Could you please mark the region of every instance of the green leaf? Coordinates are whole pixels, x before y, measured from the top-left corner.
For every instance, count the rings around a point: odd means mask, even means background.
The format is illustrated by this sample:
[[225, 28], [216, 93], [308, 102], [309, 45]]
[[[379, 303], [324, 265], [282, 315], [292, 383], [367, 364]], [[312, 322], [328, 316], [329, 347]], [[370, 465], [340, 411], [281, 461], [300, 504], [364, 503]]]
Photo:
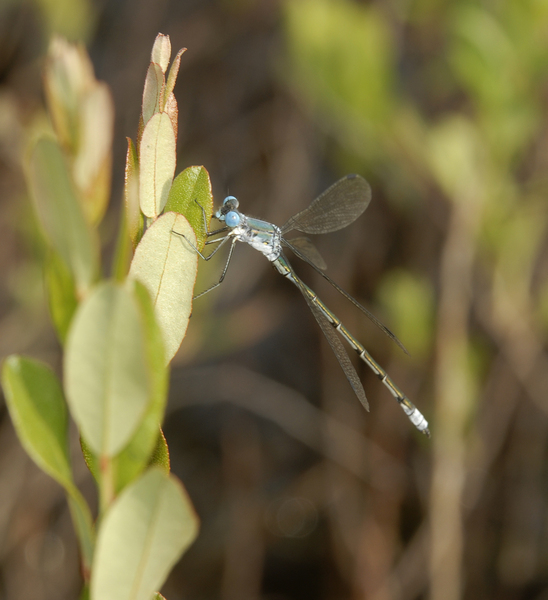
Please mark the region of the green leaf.
[[39, 139], [32, 151], [28, 171], [29, 185], [40, 222], [51, 244], [59, 253], [71, 270], [77, 283], [78, 291], [83, 294], [91, 284], [97, 271], [97, 255], [96, 242], [88, 225], [76, 196], [63, 154], [57, 142], [51, 139], [44, 137]]
[[171, 476], [167, 477], [160, 468], [151, 468], [144, 475], [121, 494], [104, 517], [99, 531], [90, 587], [92, 600], [150, 600], [155, 591], [161, 587], [173, 565], [196, 537], [198, 530], [198, 521], [188, 496], [178, 480]]
[[[167, 361], [171, 360], [177, 351], [185, 334], [191, 313], [193, 292], [197, 270], [197, 255], [191, 246], [196, 244], [195, 233], [184, 216], [169, 212], [158, 218], [146, 232], [136, 250], [130, 270], [130, 277], [141, 281], [148, 290], [155, 308], [155, 312], [163, 337]], [[172, 232], [177, 231], [185, 236], [186, 240]]]
[[155, 113], [145, 126], [140, 143], [139, 199], [142, 212], [148, 217], [155, 218], [161, 213], [166, 203], [174, 175], [176, 163], [176, 138], [172, 122], [167, 113]]
[[97, 286], [78, 310], [68, 336], [65, 357], [65, 387], [71, 412], [85, 439], [95, 453], [101, 456], [112, 456], [118, 453], [128, 442], [137, 429], [150, 401], [151, 393], [151, 381], [145, 345], [145, 334], [138, 304], [134, 297], [124, 286], [110, 282], [106, 282]]
[[89, 567], [93, 550], [93, 528], [91, 516], [88, 506], [73, 482], [69, 459], [67, 438], [68, 412], [59, 381], [49, 367], [33, 359], [12, 355], [6, 359], [2, 371], [2, 382], [9, 412], [20, 440], [27, 453], [40, 468], [64, 487], [69, 496], [69, 504], [81, 547], [84, 564]]
[[51, 317], [60, 341], [64, 344], [71, 321], [78, 305], [74, 280], [70, 271], [62, 258], [54, 250], [50, 250], [47, 255], [44, 264], [44, 269], [46, 288], [48, 296], [48, 301]]
[[205, 222], [209, 226], [213, 211], [213, 199], [209, 174], [203, 166], [190, 166], [176, 177], [171, 188], [165, 208], [165, 212], [170, 211], [184, 215], [194, 229], [197, 240], [197, 248], [201, 251], [207, 239], [204, 221], [204, 211], [206, 217]]
[[54, 373], [44, 364], [29, 358], [13, 355], [6, 359], [2, 372], [2, 380], [10, 415], [22, 444], [29, 455], [39, 467], [63, 486], [73, 484], [69, 460], [67, 438], [68, 414], [61, 387]]

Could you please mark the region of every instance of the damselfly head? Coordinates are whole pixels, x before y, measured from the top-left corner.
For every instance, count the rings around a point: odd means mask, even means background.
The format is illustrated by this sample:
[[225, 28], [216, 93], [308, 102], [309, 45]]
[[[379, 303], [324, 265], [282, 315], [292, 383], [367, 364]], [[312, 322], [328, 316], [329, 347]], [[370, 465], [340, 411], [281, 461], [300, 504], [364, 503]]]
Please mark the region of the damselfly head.
[[221, 217], [223, 217], [232, 210], [237, 209], [240, 204], [237, 198], [233, 196], [228, 196], [223, 200], [223, 204], [215, 214], [216, 217], [222, 221], [225, 220]]
[[225, 221], [227, 226], [232, 228], [236, 227], [240, 224], [241, 218], [239, 213], [237, 210], [239, 203], [237, 199], [233, 196], [227, 196], [224, 200], [222, 205], [220, 209], [216, 212], [216, 218], [221, 221]]

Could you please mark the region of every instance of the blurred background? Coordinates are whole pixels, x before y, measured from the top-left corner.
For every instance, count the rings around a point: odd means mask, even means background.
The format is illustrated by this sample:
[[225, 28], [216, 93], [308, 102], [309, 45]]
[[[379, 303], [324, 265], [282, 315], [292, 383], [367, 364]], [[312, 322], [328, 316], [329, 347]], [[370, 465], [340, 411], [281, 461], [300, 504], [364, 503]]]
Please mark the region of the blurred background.
[[[0, 15], [0, 355], [23, 351], [60, 369], [61, 352], [48, 318], [41, 272], [42, 243], [27, 196], [22, 165], [29, 128], [44, 115], [41, 70], [50, 35], [55, 32], [86, 44], [99, 78], [110, 84], [116, 108], [113, 190], [109, 212], [102, 226], [103, 253], [109, 263], [121, 212], [126, 136], [136, 137], [144, 77], [156, 33], [170, 34], [173, 50], [187, 46], [175, 92], [179, 103], [178, 169], [203, 164], [210, 173], [216, 204], [228, 193], [238, 196], [243, 212], [281, 224], [342, 175], [357, 171], [371, 182], [374, 197], [366, 213], [348, 229], [315, 240], [328, 265], [328, 274], [386, 323], [409, 349], [408, 357], [312, 271], [292, 260], [299, 273], [366, 347], [431, 422], [432, 440], [417, 433], [384, 387], [363, 364], [356, 364], [371, 406], [370, 414], [360, 406], [299, 292], [250, 248], [238, 246], [223, 286], [196, 301], [187, 336], [173, 364], [169, 407], [165, 428], [174, 472], [184, 481], [201, 519], [201, 536], [172, 573], [163, 591], [167, 599], [277, 600], [548, 599], [548, 235], [548, 0], [117, 0], [1, 0]], [[0, 429], [0, 598], [39, 600], [76, 598], [80, 587], [75, 543], [63, 491], [27, 458], [2, 407]], [[73, 438], [75, 468], [81, 488], [92, 503], [96, 491]], [[219, 258], [200, 266], [197, 293], [217, 281], [224, 262]]]

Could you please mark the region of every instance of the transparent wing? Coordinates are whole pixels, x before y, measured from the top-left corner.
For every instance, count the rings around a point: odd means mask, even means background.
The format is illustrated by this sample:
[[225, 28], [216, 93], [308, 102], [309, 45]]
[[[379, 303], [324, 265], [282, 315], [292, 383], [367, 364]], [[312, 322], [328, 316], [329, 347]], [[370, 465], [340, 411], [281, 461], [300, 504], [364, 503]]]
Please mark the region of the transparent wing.
[[308, 208], [291, 217], [281, 229], [282, 234], [295, 230], [311, 234], [319, 234], [332, 232], [346, 227], [360, 216], [368, 206], [371, 198], [371, 189], [367, 181], [359, 175], [351, 174], [341, 179], [331, 186], [313, 201]]
[[302, 238], [294, 238], [290, 240], [286, 240], [282, 237], [282, 244], [291, 249], [295, 254], [297, 256], [306, 262], [321, 270], [325, 270], [327, 266], [324, 260], [315, 246], [308, 238], [300, 237]]
[[335, 355], [346, 377], [360, 402], [361, 402], [365, 409], [369, 411], [369, 406], [364, 389], [355, 369], [342, 343], [336, 334], [334, 328], [326, 317], [312, 299], [311, 292], [295, 275], [293, 280], [299, 288], [305, 299], [311, 311], [323, 332]]
[[409, 354], [407, 350], [403, 344], [391, 330], [387, 327], [374, 315], [343, 289], [323, 271], [321, 266], [317, 264], [304, 253], [301, 252], [301, 249], [293, 245], [294, 239], [289, 244], [286, 239], [282, 241], [295, 253], [295, 255], [314, 268], [315, 270], [346, 298], [360, 310], [407, 354]]

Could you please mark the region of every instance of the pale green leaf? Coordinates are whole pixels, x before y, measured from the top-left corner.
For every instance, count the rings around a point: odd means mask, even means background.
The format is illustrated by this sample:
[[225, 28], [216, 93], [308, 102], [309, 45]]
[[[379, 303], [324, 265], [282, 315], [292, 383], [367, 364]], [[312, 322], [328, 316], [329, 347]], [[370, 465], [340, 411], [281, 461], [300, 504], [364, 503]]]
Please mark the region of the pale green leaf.
[[197, 240], [197, 248], [201, 250], [207, 239], [205, 225], [209, 225], [213, 210], [213, 201], [210, 178], [206, 169], [201, 166], [190, 166], [177, 176], [173, 182], [165, 208], [166, 212], [171, 211], [184, 215], [194, 229]]
[[140, 144], [140, 151], [139, 194], [141, 210], [147, 217], [156, 218], [162, 211], [166, 203], [174, 175], [176, 163], [176, 140], [172, 121], [167, 113], [157, 113], [149, 120], [144, 129]]
[[157, 63], [151, 62], [148, 68], [144, 86], [142, 102], [142, 110], [141, 114], [144, 127], [153, 116], [160, 111], [160, 100], [165, 83], [164, 80], [164, 75], [161, 68]]
[[159, 65], [164, 73], [166, 72], [171, 56], [171, 44], [169, 35], [159, 33], [156, 38], [153, 47], [151, 54], [151, 62]]
[[[137, 429], [126, 446], [113, 458], [111, 467], [115, 493], [119, 493], [126, 485], [132, 481], [150, 464], [155, 461], [157, 455], [160, 463], [169, 465], [169, 455], [165, 456], [167, 450], [163, 450], [161, 445], [165, 444], [160, 427], [164, 414], [167, 392], [168, 371], [165, 364], [164, 351], [161, 332], [156, 322], [153, 306], [148, 292], [140, 282], [131, 280], [127, 286], [136, 299], [140, 313], [145, 335], [145, 349], [150, 377], [150, 399], [144, 415]], [[93, 452], [87, 443], [82, 438], [82, 446], [86, 462], [95, 477], [99, 480], [99, 470], [98, 457]]]
[[118, 453], [128, 442], [137, 429], [150, 401], [151, 383], [146, 351], [144, 329], [137, 302], [130, 291], [121, 285], [105, 282], [96, 287], [79, 309], [73, 321], [67, 341], [65, 357], [65, 387], [72, 414], [88, 444], [96, 454], [112, 456]]
[[82, 98], [79, 109], [79, 132], [77, 148], [72, 167], [75, 184], [79, 192], [85, 214], [91, 223], [98, 223], [104, 215], [110, 196], [112, 143], [114, 122], [114, 106], [110, 91], [105, 83], [94, 82], [93, 88]]
[[104, 518], [99, 531], [90, 587], [92, 600], [150, 600], [156, 590], [160, 589], [171, 568], [196, 537], [198, 530], [198, 520], [186, 493], [179, 481], [172, 476], [168, 477], [158, 468], [151, 468], [138, 480], [124, 491], [114, 503]]
[[76, 197], [74, 189], [63, 154], [57, 142], [44, 136], [36, 144], [31, 154], [28, 172], [29, 184], [40, 222], [50, 242], [69, 266], [77, 283], [78, 290], [83, 292], [89, 287], [96, 273], [97, 254], [96, 242], [84, 216], [82, 209]]
[[[196, 244], [196, 238], [192, 228], [183, 216], [168, 212], [158, 218], [146, 232], [136, 250], [130, 270], [130, 276], [142, 282], [148, 290], [153, 302], [158, 323], [162, 331], [167, 361], [171, 360], [177, 351], [185, 334], [191, 313], [193, 292], [196, 277], [198, 256], [191, 246]], [[175, 231], [183, 234], [187, 240], [173, 233]]]
[[55, 36], [50, 43], [44, 71], [44, 88], [49, 112], [57, 135], [63, 147], [68, 149], [72, 154], [78, 145], [80, 101], [84, 90], [89, 89], [96, 82], [92, 63], [83, 45], [76, 45], [70, 43], [60, 36]]
[[113, 459], [113, 466], [115, 489], [116, 493], [123, 489], [127, 484], [140, 474], [145, 467], [149, 464], [153, 453], [163, 438], [160, 428], [163, 419], [167, 397], [168, 377], [162, 333], [156, 319], [154, 308], [149, 293], [143, 284], [138, 281], [129, 280], [128, 285], [137, 301], [145, 334], [146, 343], [145, 348], [150, 378], [150, 400], [139, 426], [126, 447]]

